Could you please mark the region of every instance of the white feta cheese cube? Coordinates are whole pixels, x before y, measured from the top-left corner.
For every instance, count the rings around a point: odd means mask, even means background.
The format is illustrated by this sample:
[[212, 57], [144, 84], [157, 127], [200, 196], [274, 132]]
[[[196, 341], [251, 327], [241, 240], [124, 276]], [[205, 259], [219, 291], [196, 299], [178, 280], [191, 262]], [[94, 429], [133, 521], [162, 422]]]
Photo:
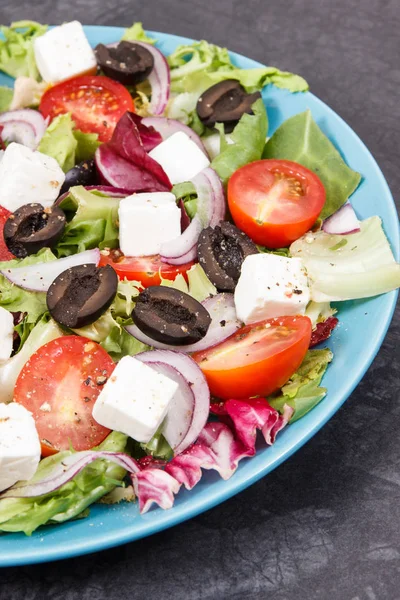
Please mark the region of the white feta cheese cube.
[[81, 23], [77, 21], [73, 21], [54, 28], [48, 31], [42, 36], [35, 39], [34, 44], [34, 51], [36, 63], [39, 71], [44, 81], [54, 83], [62, 81], [84, 73], [90, 72], [95, 70], [97, 65], [95, 54], [88, 41], [85, 34]]
[[134, 194], [121, 200], [119, 206], [119, 232], [120, 248], [125, 256], [145, 256], [159, 254], [162, 243], [172, 240], [181, 234], [181, 210], [177, 207], [175, 196], [168, 192], [156, 192], [152, 193], [142, 193]]
[[30, 479], [36, 472], [40, 459], [40, 443], [34, 420], [30, 412], [21, 405], [14, 403], [8, 404], [0, 404], [0, 491], [7, 489], [18, 481]]
[[55, 159], [39, 152], [32, 150], [21, 144], [13, 142], [6, 149], [0, 162], [0, 205], [13, 212], [18, 208], [25, 204], [38, 202], [45, 207], [50, 207], [58, 196], [61, 187], [65, 179], [65, 175]]
[[234, 295], [237, 317], [246, 324], [253, 323], [274, 317], [303, 314], [310, 299], [310, 295], [306, 272], [301, 259], [297, 258], [287, 258], [271, 254], [259, 254], [247, 256], [242, 265], [240, 277]]
[[162, 142], [148, 154], [161, 165], [173, 185], [190, 180], [194, 177], [201, 171], [210, 165], [210, 162], [206, 155], [200, 149], [184, 132], [177, 132]]
[[13, 346], [13, 336], [14, 330], [13, 315], [9, 311], [2, 307], [0, 307], [0, 363], [1, 363], [9, 359], [11, 355]]
[[139, 442], [147, 443], [158, 429], [166, 415], [170, 404], [178, 388], [178, 384], [174, 381], [131, 356], [125, 356], [120, 361], [100, 393], [93, 407], [93, 418], [101, 425], [128, 435]]

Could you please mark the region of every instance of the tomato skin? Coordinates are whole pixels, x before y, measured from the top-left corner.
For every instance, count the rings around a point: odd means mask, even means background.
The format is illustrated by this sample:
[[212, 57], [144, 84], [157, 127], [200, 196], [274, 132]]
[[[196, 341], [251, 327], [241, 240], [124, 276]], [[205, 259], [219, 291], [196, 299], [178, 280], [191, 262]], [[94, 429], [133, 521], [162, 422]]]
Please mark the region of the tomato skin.
[[53, 120], [56, 116], [70, 112], [77, 128], [87, 133], [98, 133], [100, 141], [105, 142], [110, 140], [116, 124], [126, 111], [134, 111], [133, 99], [126, 88], [122, 84], [104, 76], [83, 75], [67, 80], [49, 88], [42, 97], [39, 109], [43, 116]]
[[119, 257], [112, 250], [109, 255], [101, 254], [99, 266], [111, 265], [115, 270], [120, 279], [125, 279], [141, 282], [144, 288], [161, 284], [160, 272], [163, 279], [174, 280], [178, 274], [182, 274], [187, 280], [186, 273], [195, 263], [191, 262], [180, 265], [172, 265], [162, 262], [159, 255], [138, 257], [127, 257], [123, 256]]
[[15, 259], [15, 257], [8, 249], [4, 240], [3, 232], [5, 223], [11, 213], [6, 209], [0, 205], [0, 261], [5, 261]]
[[285, 160], [263, 159], [246, 165], [237, 170], [228, 181], [228, 200], [229, 208], [235, 224], [249, 236], [256, 243], [271, 248], [286, 247], [303, 235], [310, 229], [317, 219], [325, 203], [326, 195], [324, 187], [318, 176], [308, 169], [297, 163]]
[[81, 336], [71, 335], [56, 339], [44, 345], [30, 357], [18, 376], [14, 391], [14, 401], [20, 403], [32, 412], [41, 441], [43, 455], [47, 456], [61, 450], [68, 450], [71, 444], [76, 451], [89, 449], [99, 444], [108, 434], [110, 430], [96, 423], [92, 416], [93, 405], [103, 386], [114, 370], [115, 365], [112, 359], [100, 345]]
[[225, 400], [231, 398], [246, 398], [256, 396], [267, 396], [281, 388], [299, 367], [308, 349], [311, 337], [312, 325], [309, 317], [298, 316], [294, 317], [280, 317], [245, 326], [219, 345], [193, 354], [192, 358], [198, 363], [206, 378], [212, 395]]

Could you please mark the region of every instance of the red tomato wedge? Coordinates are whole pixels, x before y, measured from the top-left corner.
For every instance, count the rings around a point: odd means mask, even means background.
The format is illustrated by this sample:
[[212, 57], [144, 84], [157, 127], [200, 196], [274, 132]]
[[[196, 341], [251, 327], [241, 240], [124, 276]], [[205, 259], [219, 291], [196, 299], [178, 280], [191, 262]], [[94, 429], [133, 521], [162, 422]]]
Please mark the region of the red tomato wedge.
[[159, 255], [139, 257], [130, 257], [120, 256], [115, 251], [111, 251], [108, 256], [102, 254], [99, 266], [111, 265], [117, 273], [120, 279], [126, 279], [134, 281], [140, 281], [145, 288], [147, 287], [161, 284], [161, 278], [170, 280], [174, 280], [179, 273], [185, 276], [186, 272], [194, 265], [194, 261], [180, 265], [172, 265], [162, 262]]
[[39, 109], [43, 116], [52, 119], [61, 114], [71, 113], [77, 128], [87, 133], [98, 133], [100, 141], [105, 142], [110, 140], [116, 124], [126, 111], [134, 111], [134, 106], [132, 98], [128, 91], [122, 84], [104, 76], [79, 76], [60, 83], [48, 89], [43, 95]]
[[265, 159], [248, 164], [238, 170], [233, 174], [228, 183], [228, 204], [235, 224], [255, 242], [270, 248], [286, 247], [303, 235], [312, 227], [319, 215], [324, 205], [326, 197], [324, 186], [319, 178], [311, 171], [297, 163], [285, 160]]
[[206, 378], [212, 395], [224, 399], [234, 398], [238, 399], [256, 396], [267, 396], [282, 387], [299, 367], [304, 358], [310, 343], [312, 327], [310, 318], [302, 316], [287, 316], [270, 319], [243, 327], [225, 341], [213, 347], [193, 354], [192, 358], [198, 363]]
[[112, 359], [100, 345], [82, 337], [73, 335], [59, 338], [47, 343], [31, 356], [23, 368], [17, 380], [14, 392], [14, 401], [20, 403], [33, 413], [42, 446], [42, 454], [46, 456], [61, 450], [69, 449], [71, 444], [76, 451], [89, 449], [99, 444], [108, 435], [109, 430], [95, 422], [92, 416], [93, 405], [103, 386], [114, 369], [115, 365]]
[[3, 232], [5, 223], [11, 213], [5, 208], [0, 206], [0, 261], [5, 261], [15, 259], [15, 257], [8, 249], [4, 240]]

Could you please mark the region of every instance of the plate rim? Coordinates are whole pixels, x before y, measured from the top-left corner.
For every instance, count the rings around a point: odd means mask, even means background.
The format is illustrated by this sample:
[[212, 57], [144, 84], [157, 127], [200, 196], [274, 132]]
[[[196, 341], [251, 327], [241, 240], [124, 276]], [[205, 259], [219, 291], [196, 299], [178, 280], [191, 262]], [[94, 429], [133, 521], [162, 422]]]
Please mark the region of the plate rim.
[[[71, 558], [105, 550], [158, 533], [185, 521], [213, 508], [239, 493], [279, 466], [302, 447], [326, 424], [349, 397], [366, 373], [380, 349], [391, 323], [396, 305], [399, 290], [385, 294], [386, 302], [380, 323], [380, 331], [371, 349], [366, 357], [362, 368], [352, 380], [345, 383], [340, 400], [333, 404], [317, 422], [313, 422], [306, 433], [299, 436], [299, 439], [279, 455], [272, 464], [266, 464], [244, 476], [237, 472], [226, 484], [222, 492], [218, 486], [209, 486], [206, 500], [193, 496], [191, 501], [180, 506], [178, 511], [165, 511], [162, 518], [152, 523], [151, 519], [143, 518], [141, 525], [133, 530], [126, 528], [122, 535], [120, 529], [108, 530], [102, 536], [87, 537], [84, 543], [71, 543], [61, 548], [58, 542], [38, 554], [34, 547], [21, 550], [19, 554], [3, 558], [0, 550], [0, 567], [20, 566]], [[390, 243], [397, 261], [400, 255], [400, 226], [395, 203], [389, 186], [375, 158], [362, 140], [347, 122], [326, 103], [311, 92], [306, 92], [315, 104], [320, 106], [328, 115], [340, 120], [346, 130], [346, 134], [355, 140], [374, 163], [380, 186], [385, 190], [385, 195], [390, 201], [388, 207], [397, 224], [396, 231], [398, 237]], [[146, 30], [150, 35], [161, 36], [165, 39], [175, 38], [180, 43], [193, 43], [193, 39], [170, 33]], [[93, 31], [106, 29], [121, 33], [125, 28], [105, 25], [84, 25], [85, 30]], [[262, 63], [236, 52], [230, 51], [230, 55], [235, 59], [250, 61], [257, 67], [264, 67]], [[137, 519], [131, 522], [137, 525]], [[14, 534], [3, 534], [8, 537]]]

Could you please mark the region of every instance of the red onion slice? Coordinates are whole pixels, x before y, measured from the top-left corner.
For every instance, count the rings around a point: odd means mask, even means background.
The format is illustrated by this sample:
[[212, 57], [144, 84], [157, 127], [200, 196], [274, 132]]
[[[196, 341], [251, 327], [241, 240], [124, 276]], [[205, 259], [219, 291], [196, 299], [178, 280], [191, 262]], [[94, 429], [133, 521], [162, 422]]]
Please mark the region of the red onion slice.
[[35, 150], [44, 134], [47, 126], [47, 122], [39, 112], [31, 109], [22, 109], [20, 110], [10, 111], [0, 114], [0, 123], [3, 127], [1, 135], [3, 140], [12, 141], [22, 144], [33, 150]]
[[175, 133], [181, 131], [185, 133], [199, 148], [208, 158], [208, 154], [204, 145], [199, 136], [189, 127], [181, 122], [180, 121], [164, 117], [146, 117], [141, 120], [143, 124], [148, 127], [152, 127], [161, 134], [163, 140], [165, 140]]
[[323, 222], [322, 228], [325, 233], [343, 235], [355, 233], [360, 231], [360, 224], [355, 212], [350, 202], [347, 202], [332, 215]]
[[144, 47], [153, 55], [154, 62], [154, 66], [148, 78], [149, 83], [152, 89], [150, 108], [153, 115], [161, 115], [164, 111], [168, 102], [170, 94], [170, 70], [166, 59], [162, 53], [158, 49], [151, 45], [140, 41], [135, 41], [135, 43]]
[[179, 454], [187, 448], [196, 440], [206, 423], [209, 414], [210, 398], [210, 392], [205, 378], [201, 370], [195, 361], [188, 356], [182, 353], [166, 350], [155, 350], [137, 354], [135, 358], [149, 365], [152, 363], [165, 363], [175, 368], [185, 379], [189, 384], [194, 395], [195, 400], [192, 421], [189, 429], [183, 440], [175, 449], [175, 454]]
[[213, 213], [210, 222], [210, 226], [213, 227], [217, 226], [220, 222], [225, 219], [226, 211], [226, 203], [224, 190], [222, 182], [216, 172], [211, 168], [206, 168], [203, 172], [207, 178], [213, 191], [214, 199], [213, 203], [214, 207]]
[[193, 260], [197, 258], [197, 244], [200, 233], [202, 229], [210, 225], [215, 226], [225, 217], [225, 200], [223, 186], [218, 176], [213, 169], [208, 167], [193, 178], [192, 182], [196, 190], [197, 196], [197, 212], [190, 224], [180, 236], [162, 245], [160, 250], [161, 260], [168, 263], [178, 265]]
[[167, 415], [163, 423], [162, 433], [172, 449], [178, 448], [188, 433], [190, 427], [192, 422], [195, 404], [195, 397], [190, 385], [182, 374], [175, 368], [169, 364], [155, 362], [150, 364], [156, 371], [176, 382], [179, 386], [170, 405]]
[[143, 343], [158, 349], [171, 350], [187, 353], [203, 350], [216, 345], [222, 342], [233, 334], [241, 327], [241, 323], [237, 318], [233, 294], [225, 293], [220, 293], [203, 301], [202, 304], [208, 311], [212, 320], [206, 335], [202, 340], [193, 344], [178, 347], [164, 344], [153, 339], [146, 335], [134, 324], [126, 327], [126, 330], [134, 337]]
[[105, 459], [115, 463], [128, 471], [131, 475], [139, 472], [140, 468], [136, 460], [123, 453], [117, 453], [106, 451], [96, 451], [90, 450], [75, 453], [67, 457], [53, 467], [50, 473], [46, 470], [46, 475], [41, 480], [34, 477], [32, 482], [19, 482], [0, 495], [0, 499], [7, 498], [23, 498], [40, 496], [52, 492], [68, 482], [72, 479], [85, 467], [98, 459]]
[[100, 258], [100, 252], [98, 248], [89, 250], [67, 257], [44, 263], [35, 264], [23, 267], [14, 267], [2, 269], [1, 274], [17, 286], [30, 291], [46, 292], [55, 278], [67, 269], [77, 265], [92, 264], [98, 265]]
[[161, 245], [160, 251], [161, 261], [171, 264], [179, 265], [197, 259], [197, 244], [202, 227], [199, 217], [195, 215], [190, 224], [180, 236]]

